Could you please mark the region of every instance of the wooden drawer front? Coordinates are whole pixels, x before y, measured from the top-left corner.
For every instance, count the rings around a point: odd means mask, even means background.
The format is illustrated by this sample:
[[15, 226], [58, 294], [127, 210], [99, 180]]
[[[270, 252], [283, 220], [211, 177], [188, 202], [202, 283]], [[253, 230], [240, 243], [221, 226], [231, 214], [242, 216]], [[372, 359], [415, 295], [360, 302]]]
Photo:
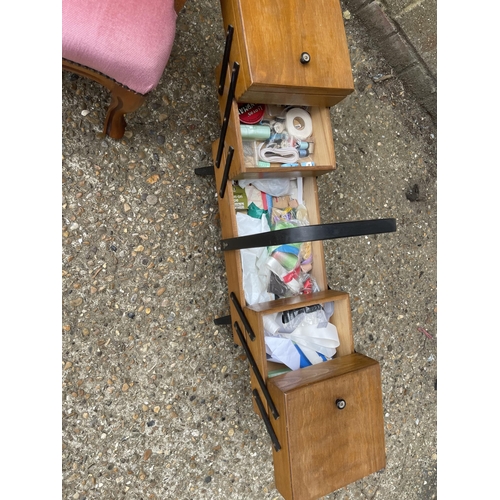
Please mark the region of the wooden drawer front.
[[[324, 363], [281, 375], [269, 380], [268, 387], [281, 418], [272, 422], [282, 448], [277, 452], [273, 450], [277, 488], [287, 500], [314, 500], [385, 467], [385, 449], [380, 368], [378, 362], [361, 354], [351, 354]], [[336, 405], [336, 400], [345, 400], [345, 408], [339, 409]]]
[[[240, 126], [237, 101], [233, 100], [224, 143], [224, 156], [231, 146], [234, 150], [229, 175], [229, 180], [242, 179], [273, 178], [287, 177], [291, 178], [299, 176], [316, 176], [330, 172], [336, 168], [335, 153], [329, 107], [310, 107], [309, 112], [312, 122], [314, 142], [314, 152], [312, 156], [314, 160], [315, 166], [301, 167], [282, 167], [277, 163], [272, 163], [270, 167], [246, 166], [244, 161], [243, 144]], [[221, 123], [223, 123], [230, 83], [231, 72], [228, 68], [222, 97], [218, 94]], [[218, 82], [220, 77], [221, 65], [216, 68], [216, 77]], [[237, 81], [241, 79], [241, 69]], [[258, 104], [264, 101], [251, 101]], [[285, 104], [281, 102], [277, 104]]]
[[[292, 0], [271, 2], [267, 0], [221, 0], [222, 13], [225, 30], [230, 24], [235, 28], [229, 63], [238, 62], [241, 66], [241, 75], [236, 90], [236, 98], [242, 102], [259, 102], [273, 104], [319, 105], [332, 106], [354, 90], [353, 79], [341, 9], [339, 0]], [[311, 58], [306, 64], [301, 63], [301, 56], [305, 51]]]
[[[337, 349], [337, 356], [342, 356], [354, 352], [351, 315], [349, 296], [346, 292], [328, 290], [306, 295], [299, 295], [294, 297], [267, 302], [245, 307], [244, 314], [255, 336], [254, 340], [246, 338], [249, 349], [258, 367], [263, 380], [267, 383], [270, 371], [286, 367], [284, 365], [267, 361], [266, 356], [264, 325], [264, 316], [270, 314], [318, 304], [324, 304], [328, 302], [334, 302], [334, 312], [329, 321], [336, 326], [339, 337], [340, 345]], [[257, 389], [261, 395], [264, 405], [268, 409], [265, 397], [252, 372], [251, 383], [252, 389]], [[271, 419], [273, 416], [268, 412]], [[241, 324], [240, 319], [236, 320]], [[253, 406], [257, 413], [256, 406]]]

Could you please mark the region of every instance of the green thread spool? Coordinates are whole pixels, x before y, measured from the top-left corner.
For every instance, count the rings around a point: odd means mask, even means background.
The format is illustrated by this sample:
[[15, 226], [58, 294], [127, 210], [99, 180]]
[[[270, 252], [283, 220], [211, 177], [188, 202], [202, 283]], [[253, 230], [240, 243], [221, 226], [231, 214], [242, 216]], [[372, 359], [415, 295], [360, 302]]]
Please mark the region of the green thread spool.
[[240, 125], [242, 140], [266, 140], [270, 138], [271, 134], [271, 130], [269, 126], [265, 125]]

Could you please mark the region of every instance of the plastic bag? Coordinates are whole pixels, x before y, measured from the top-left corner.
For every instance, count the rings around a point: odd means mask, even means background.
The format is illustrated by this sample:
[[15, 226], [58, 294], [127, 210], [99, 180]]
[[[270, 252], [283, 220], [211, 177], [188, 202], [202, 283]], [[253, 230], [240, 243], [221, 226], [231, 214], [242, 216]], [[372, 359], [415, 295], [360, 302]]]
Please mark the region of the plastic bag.
[[316, 304], [272, 314], [264, 316], [264, 325], [265, 335], [270, 335], [275, 336], [284, 333], [291, 333], [297, 328], [301, 326], [309, 326], [323, 328], [327, 326], [328, 322], [333, 314], [334, 306], [333, 302], [321, 304]]
[[261, 191], [270, 195], [277, 197], [284, 196], [290, 193], [291, 189], [291, 183], [290, 179], [283, 178], [283, 179], [278, 178], [276, 179], [242, 179], [238, 180], [238, 184], [242, 187], [245, 187], [251, 184], [256, 188]]
[[[268, 359], [285, 365], [294, 370], [330, 360], [335, 355], [340, 344], [338, 333], [336, 326], [328, 321], [329, 317], [333, 314], [333, 302], [326, 307], [318, 305], [264, 316], [264, 338], [266, 346], [266, 352]], [[285, 312], [290, 316], [293, 316], [286, 326], [281, 322]], [[311, 311], [306, 312], [307, 308]]]
[[333, 313], [334, 302], [330, 302], [322, 305], [318, 304], [281, 312], [264, 316], [264, 329], [266, 345], [266, 352], [271, 360], [285, 364], [292, 369], [297, 369], [297, 364], [301, 367], [319, 363], [332, 358], [336, 354], [336, 349], [340, 344], [336, 327], [329, 320]]
[[282, 338], [288, 338], [299, 345], [308, 359], [313, 365], [324, 360], [318, 359], [317, 355], [311, 356], [308, 350], [322, 354], [328, 358], [332, 358], [336, 354], [336, 349], [340, 344], [336, 327], [332, 323], [328, 323], [326, 327], [322, 328], [317, 327], [315, 328], [308, 325], [299, 326], [291, 334], [282, 334]]
[[[267, 247], [241, 249], [240, 251], [242, 266], [243, 282], [243, 286], [246, 302], [250, 305], [275, 299], [273, 295], [267, 292], [267, 288], [270, 277], [270, 272], [265, 264], [268, 257]], [[259, 219], [237, 212], [236, 217], [239, 236], [251, 235], [258, 233], [265, 232], [270, 230], [267, 220], [265, 216]]]

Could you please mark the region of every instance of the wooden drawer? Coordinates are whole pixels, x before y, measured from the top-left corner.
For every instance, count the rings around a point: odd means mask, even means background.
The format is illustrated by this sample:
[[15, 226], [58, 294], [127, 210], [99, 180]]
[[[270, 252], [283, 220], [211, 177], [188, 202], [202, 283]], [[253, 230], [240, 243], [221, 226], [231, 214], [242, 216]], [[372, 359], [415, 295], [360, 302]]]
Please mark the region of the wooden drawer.
[[[224, 254], [229, 294], [234, 293], [238, 302], [242, 308], [246, 306], [243, 284], [243, 277], [240, 250], [225, 251]], [[224, 197], [218, 197], [221, 224], [222, 239], [232, 238], [238, 236], [235, 205], [232, 187], [232, 181], [227, 181]], [[318, 198], [317, 177], [303, 177], [303, 199], [308, 212], [308, 218], [311, 225], [320, 224], [320, 212]], [[312, 241], [313, 269], [311, 274], [322, 291], [326, 291], [328, 287], [324, 258], [323, 241]], [[219, 169], [215, 169], [215, 180], [218, 192], [223, 180], [223, 165]], [[230, 301], [230, 312], [232, 318], [238, 318], [238, 313]], [[217, 154], [218, 140], [212, 145], [213, 157]], [[240, 343], [233, 325], [233, 337], [236, 344]], [[226, 157], [224, 152], [222, 165]]]
[[[271, 163], [270, 167], [260, 167], [254, 162], [250, 165], [245, 161], [243, 144], [238, 109], [238, 103], [234, 99], [230, 106], [230, 111], [224, 143], [224, 149], [226, 156], [230, 146], [234, 151], [228, 176], [229, 180], [242, 179], [273, 178], [305, 176], [318, 176], [330, 172], [336, 168], [335, 153], [330, 114], [330, 109], [326, 107], [309, 107], [306, 112], [310, 115], [312, 126], [312, 135], [314, 143], [314, 150], [308, 158], [314, 162], [314, 166], [303, 166], [299, 164], [306, 161], [298, 159], [299, 167], [284, 167], [277, 163]], [[221, 123], [224, 124], [224, 117], [227, 105], [227, 99], [230, 87], [230, 71], [227, 72], [222, 96], [218, 94]], [[216, 70], [216, 78], [220, 79], [221, 63]], [[239, 72], [238, 81], [241, 77], [241, 71]], [[262, 103], [253, 101], [256, 105]], [[259, 145], [265, 141], [258, 141]]]
[[[376, 361], [354, 351], [350, 303], [348, 293], [331, 290], [248, 306], [243, 311], [249, 328], [245, 329], [238, 318], [235, 322], [244, 334], [247, 352], [259, 374], [253, 368], [250, 379], [254, 395], [254, 411], [264, 417], [275, 433], [273, 456], [276, 486], [286, 500], [315, 500], [385, 467], [385, 448], [380, 367]], [[283, 366], [266, 360], [264, 337], [264, 317], [269, 314], [334, 301], [334, 313], [329, 321], [337, 327], [340, 344], [333, 359], [319, 364], [273, 376], [273, 370]], [[257, 393], [262, 409], [258, 408]]]
[[264, 379], [267, 379], [269, 373], [275, 367], [276, 363], [268, 363], [266, 360], [264, 338], [264, 316], [318, 304], [323, 305], [328, 302], [334, 302], [334, 312], [329, 322], [336, 326], [339, 337], [340, 345], [337, 349], [337, 356], [347, 355], [354, 352], [350, 303], [349, 296], [346, 292], [331, 290], [327, 290], [319, 292], [287, 298], [246, 306], [244, 310], [245, 315], [256, 336], [255, 340], [249, 344], [252, 349]]
[[354, 353], [317, 365], [290, 372], [268, 380], [268, 389], [280, 415], [278, 419], [270, 419], [281, 447], [279, 451], [273, 450], [276, 486], [286, 500], [314, 500], [386, 467], [380, 367], [377, 361], [360, 354]]
[[[354, 85], [341, 9], [339, 0], [315, 0], [311, 3], [300, 0], [274, 1], [262, 0], [220, 0], [225, 30], [230, 24], [234, 29], [229, 59], [230, 65], [237, 61], [241, 66], [241, 73], [236, 90], [236, 99], [241, 102], [319, 106], [334, 106], [354, 90]], [[300, 62], [303, 52], [309, 55], [309, 62]]]
[[[328, 302], [334, 302], [334, 311], [330, 321], [337, 329], [340, 345], [337, 349], [336, 357], [354, 353], [350, 303], [349, 296], [346, 292], [327, 290], [315, 293], [270, 301], [244, 307], [243, 312], [254, 335], [254, 339], [250, 337], [247, 331], [241, 327], [245, 332], [245, 340], [264, 381], [268, 381], [274, 370], [285, 367], [277, 363], [267, 361], [266, 356], [264, 329], [264, 318], [268, 315], [318, 304], [323, 305]], [[251, 388], [258, 390], [266, 410], [271, 418], [271, 413], [266, 398], [253, 372], [251, 376]], [[254, 409], [257, 413], [257, 408], [254, 401]]]

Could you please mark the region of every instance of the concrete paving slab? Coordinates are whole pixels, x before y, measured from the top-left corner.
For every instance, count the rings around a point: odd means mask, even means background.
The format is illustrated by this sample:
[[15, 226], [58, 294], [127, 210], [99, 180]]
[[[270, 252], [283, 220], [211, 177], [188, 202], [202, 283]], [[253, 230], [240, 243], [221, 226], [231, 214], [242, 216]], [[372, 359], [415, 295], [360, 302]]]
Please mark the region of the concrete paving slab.
[[[248, 363], [225, 327], [214, 325], [214, 318], [228, 314], [227, 282], [220, 244], [220, 222], [213, 178], [194, 176], [194, 168], [211, 165], [211, 145], [220, 131], [214, 69], [222, 57], [224, 36], [220, 9], [207, 0], [191, 0], [181, 12], [173, 54], [161, 82], [142, 109], [128, 117], [128, 135], [118, 142], [100, 135], [108, 96], [100, 86], [65, 72], [62, 79], [63, 268], [62, 291], [62, 362], [63, 402], [62, 499], [281, 499], [274, 485], [271, 444], [263, 424], [252, 410]], [[351, 295], [356, 350], [380, 361], [382, 369], [387, 468], [323, 498], [328, 499], [424, 500], [437, 498], [437, 430], [436, 131], [433, 121], [394, 72], [360, 20], [355, 16], [345, 20], [356, 91], [330, 111], [338, 168], [318, 181], [322, 222], [396, 217], [397, 233], [325, 243], [325, 255], [329, 284]]]

